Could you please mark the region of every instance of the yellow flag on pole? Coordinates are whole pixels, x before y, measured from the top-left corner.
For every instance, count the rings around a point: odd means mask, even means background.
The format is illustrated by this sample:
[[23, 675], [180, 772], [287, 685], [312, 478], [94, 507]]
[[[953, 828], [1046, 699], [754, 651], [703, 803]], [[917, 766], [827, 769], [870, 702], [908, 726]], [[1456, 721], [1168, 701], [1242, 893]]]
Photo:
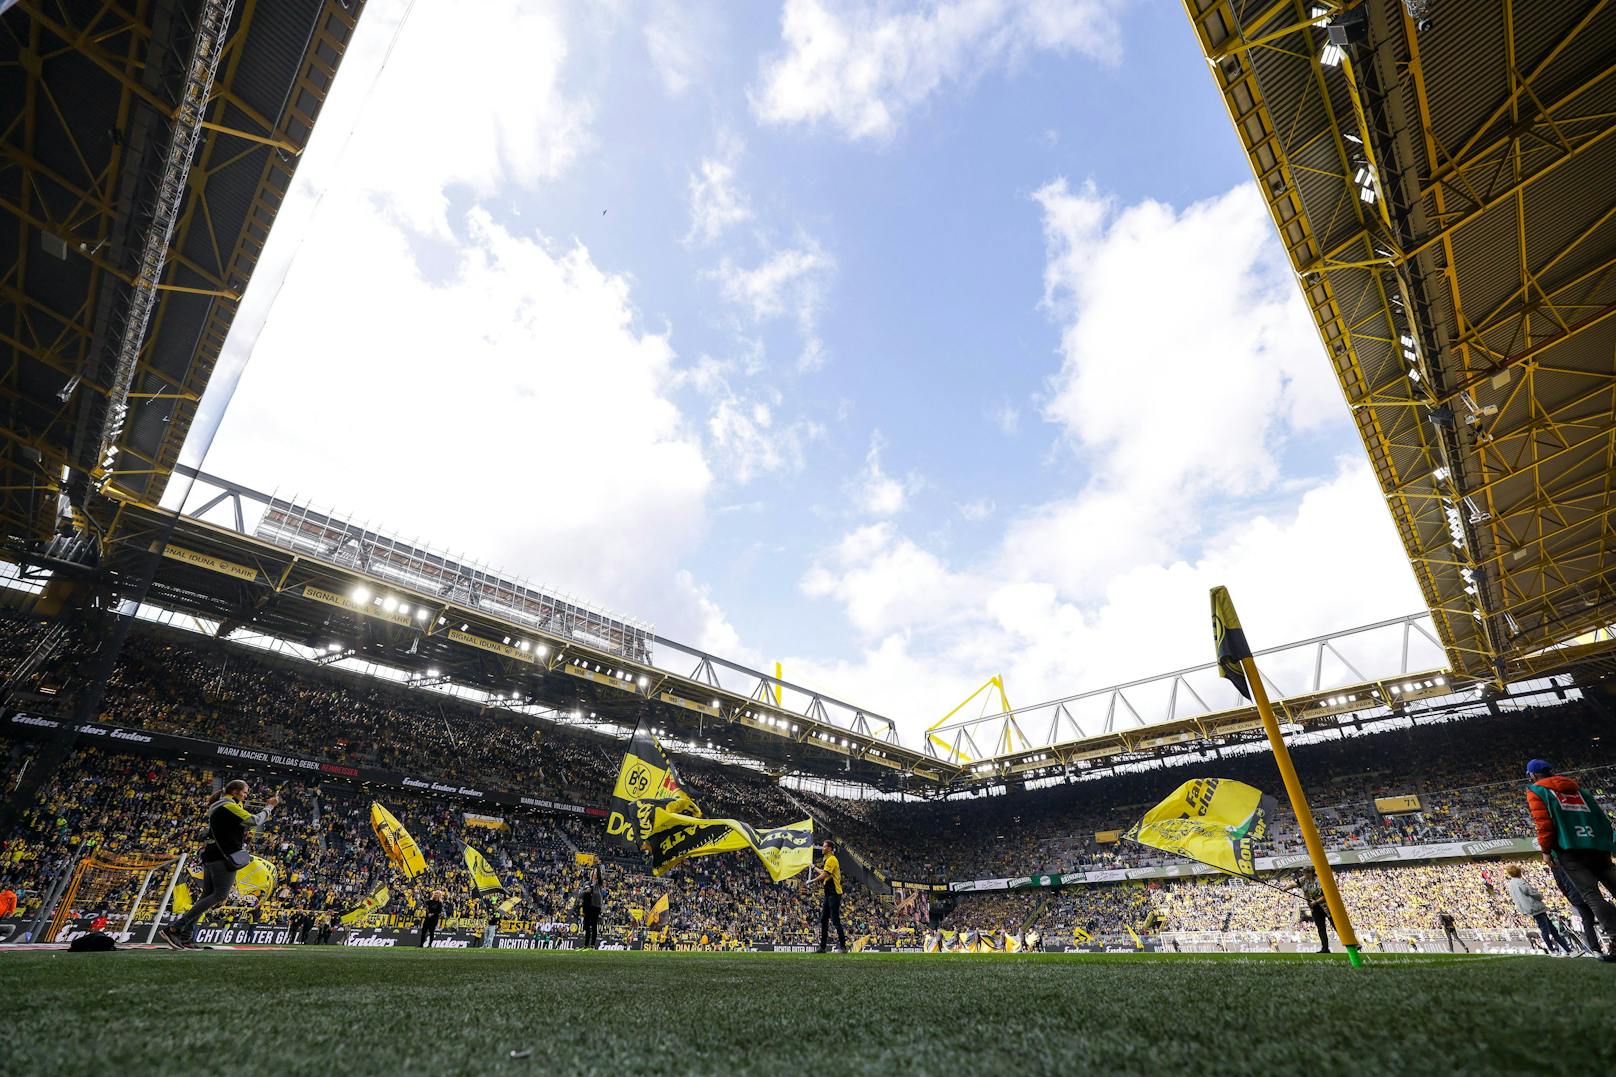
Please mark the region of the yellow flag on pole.
[[371, 804], [371, 825], [388, 858], [409, 880], [425, 872], [426, 865], [418, 845], [400, 821], [387, 809], [376, 801]]
[[389, 902], [390, 894], [387, 885], [380, 885], [364, 898], [359, 905], [341, 917], [341, 924], [350, 925], [381, 910]]
[[813, 850], [813, 824], [811, 819], [762, 831], [735, 819], [712, 819], [682, 815], [656, 808], [652, 817], [649, 838], [653, 875], [660, 876], [686, 859], [745, 849], [753, 850], [776, 883], [792, 877], [811, 867]]
[[504, 886], [484, 855], [468, 843], [463, 843], [463, 852], [466, 868], [472, 879], [473, 886], [479, 895], [504, 892]]
[[669, 906], [669, 895], [664, 892], [651, 907], [647, 915], [647, 921], [648, 925], [657, 923], [667, 914]]
[[1149, 812], [1125, 836], [1130, 840], [1193, 860], [1232, 874], [1249, 877], [1254, 874], [1253, 841], [1266, 836], [1265, 796], [1252, 786], [1226, 779], [1212, 778], [1187, 781]]

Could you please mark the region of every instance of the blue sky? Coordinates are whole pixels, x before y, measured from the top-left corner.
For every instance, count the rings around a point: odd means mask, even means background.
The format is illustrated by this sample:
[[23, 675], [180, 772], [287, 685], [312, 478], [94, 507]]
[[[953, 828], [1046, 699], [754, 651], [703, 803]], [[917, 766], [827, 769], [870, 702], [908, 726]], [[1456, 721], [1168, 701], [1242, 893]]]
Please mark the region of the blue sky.
[[327, 504], [654, 622], [666, 633], [751, 662], [786, 661], [789, 676], [900, 718], [907, 736], [994, 672], [1025, 702], [1204, 660], [1205, 586], [1227, 581], [1268, 643], [1413, 611], [1420, 598], [1188, 23], [1177, 4], [986, 0], [579, 4], [499, 0], [471, 27], [444, 0], [419, 0], [399, 30], [404, 4], [372, 0], [232, 335], [209, 409], [241, 378], [207, 463], [211, 471]]

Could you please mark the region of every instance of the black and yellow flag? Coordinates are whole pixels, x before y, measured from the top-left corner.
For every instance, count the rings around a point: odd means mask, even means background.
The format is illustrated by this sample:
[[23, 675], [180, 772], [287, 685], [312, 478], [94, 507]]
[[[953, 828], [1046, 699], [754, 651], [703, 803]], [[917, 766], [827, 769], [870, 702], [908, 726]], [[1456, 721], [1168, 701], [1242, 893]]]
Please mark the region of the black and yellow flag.
[[699, 817], [702, 813], [682, 788], [675, 768], [654, 737], [642, 727], [637, 727], [625, 752], [612, 794], [607, 828], [608, 838], [624, 848], [638, 850], [650, 833], [653, 810], [659, 807], [678, 814]]
[[653, 904], [646, 915], [646, 922], [648, 926], [653, 925], [661, 921], [667, 914], [669, 906], [669, 895], [664, 893]]
[[1211, 589], [1212, 620], [1220, 675], [1229, 680], [1245, 699], [1251, 699], [1252, 695], [1241, 664], [1252, 655], [1227, 587], [1219, 586]]
[[1253, 842], [1266, 836], [1267, 797], [1252, 786], [1226, 779], [1213, 778], [1187, 781], [1145, 815], [1126, 835], [1127, 839], [1217, 868], [1228, 873], [1249, 877], [1254, 874]]
[[466, 868], [472, 879], [473, 886], [479, 895], [484, 895], [504, 892], [504, 886], [484, 855], [468, 844], [463, 844], [463, 852]]
[[341, 917], [341, 924], [350, 925], [368, 916], [380, 911], [388, 902], [390, 898], [390, 893], [387, 885], [380, 885], [357, 906]]
[[775, 883], [794, 876], [811, 866], [813, 850], [813, 822], [807, 819], [785, 826], [760, 831], [745, 823], [734, 819], [708, 819], [671, 812], [654, 807], [651, 820], [649, 841], [653, 874], [659, 877], [685, 859], [750, 848], [755, 852]]
[[371, 808], [371, 825], [388, 858], [407, 878], [412, 879], [426, 871], [426, 865], [418, 845], [401, 822], [379, 803], [373, 802]]

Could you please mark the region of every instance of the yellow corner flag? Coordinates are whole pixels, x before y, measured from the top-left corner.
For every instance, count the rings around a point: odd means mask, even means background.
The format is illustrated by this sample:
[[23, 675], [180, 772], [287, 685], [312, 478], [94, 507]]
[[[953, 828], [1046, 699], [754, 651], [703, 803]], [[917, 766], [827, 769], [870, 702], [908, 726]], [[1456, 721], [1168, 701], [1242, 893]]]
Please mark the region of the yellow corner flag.
[[1211, 595], [1213, 628], [1220, 676], [1231, 681], [1242, 696], [1249, 700], [1253, 697], [1241, 664], [1253, 658], [1227, 588], [1220, 586], [1212, 589]]
[[371, 825], [388, 858], [409, 880], [425, 872], [426, 864], [417, 844], [402, 823], [387, 809], [376, 801], [371, 804]]
[[1212, 778], [1187, 781], [1147, 813], [1142, 820], [1127, 832], [1126, 839], [1212, 866], [1226, 873], [1249, 877], [1255, 874], [1253, 842], [1266, 835], [1266, 816], [1263, 793], [1252, 786], [1226, 779]]
[[1271, 706], [1249, 645], [1227, 587], [1212, 588], [1211, 595], [1214, 633], [1220, 673], [1232, 681], [1242, 694], [1254, 702], [1268, 739], [1333, 922], [1353, 967], [1361, 967], [1363, 962], [1355, 932], [1341, 897], [1307, 800]]

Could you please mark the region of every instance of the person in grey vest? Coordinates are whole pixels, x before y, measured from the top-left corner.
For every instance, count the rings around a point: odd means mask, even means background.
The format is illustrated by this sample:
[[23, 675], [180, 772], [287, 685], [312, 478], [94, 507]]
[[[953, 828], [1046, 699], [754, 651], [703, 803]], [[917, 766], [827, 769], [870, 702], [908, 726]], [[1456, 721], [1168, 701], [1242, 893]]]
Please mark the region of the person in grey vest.
[[1548, 953], [1552, 954], [1559, 953], [1570, 956], [1572, 948], [1569, 942], [1563, 938], [1550, 917], [1541, 893], [1524, 878], [1520, 864], [1510, 864], [1505, 868], [1507, 892], [1518, 910], [1537, 925]]

